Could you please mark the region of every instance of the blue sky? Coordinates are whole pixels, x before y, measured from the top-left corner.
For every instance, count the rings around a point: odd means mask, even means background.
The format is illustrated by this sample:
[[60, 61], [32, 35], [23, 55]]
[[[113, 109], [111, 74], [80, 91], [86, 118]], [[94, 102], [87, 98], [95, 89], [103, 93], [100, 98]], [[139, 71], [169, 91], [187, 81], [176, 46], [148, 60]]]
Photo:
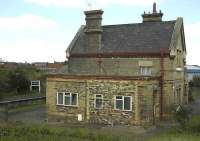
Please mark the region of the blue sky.
[[89, 9], [101, 9], [104, 11], [103, 18], [103, 24], [118, 24], [142, 22], [141, 14], [145, 11], [147, 12], [152, 11], [152, 6], [153, 2], [157, 2], [157, 10], [161, 9], [164, 14], [163, 20], [174, 20], [178, 17], [183, 17], [184, 21], [187, 50], [187, 64], [196, 64], [200, 65], [200, 56], [198, 51], [200, 51], [200, 8], [199, 9], [200, 1], [198, 0], [72, 0], [0, 0], [0, 58], [1, 58], [7, 61], [26, 62], [49, 61], [47, 62], [60, 61], [65, 61], [65, 51], [81, 24], [85, 24], [83, 11]]

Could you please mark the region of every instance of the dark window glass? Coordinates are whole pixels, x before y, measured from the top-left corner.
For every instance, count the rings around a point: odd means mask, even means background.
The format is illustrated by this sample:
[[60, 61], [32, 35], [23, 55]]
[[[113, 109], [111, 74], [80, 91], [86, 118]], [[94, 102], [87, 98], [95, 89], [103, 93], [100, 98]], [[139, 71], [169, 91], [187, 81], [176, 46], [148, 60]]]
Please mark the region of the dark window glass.
[[71, 105], [77, 105], [77, 94], [72, 94], [71, 97]]
[[56, 104], [63, 104], [63, 93], [58, 93], [57, 97], [57, 101], [58, 103]]
[[65, 95], [65, 105], [71, 105], [70, 95], [67, 93]]
[[116, 98], [116, 109], [122, 110], [123, 108], [123, 101], [121, 100], [117, 100]]
[[131, 98], [129, 97], [124, 97], [124, 110], [131, 110]]

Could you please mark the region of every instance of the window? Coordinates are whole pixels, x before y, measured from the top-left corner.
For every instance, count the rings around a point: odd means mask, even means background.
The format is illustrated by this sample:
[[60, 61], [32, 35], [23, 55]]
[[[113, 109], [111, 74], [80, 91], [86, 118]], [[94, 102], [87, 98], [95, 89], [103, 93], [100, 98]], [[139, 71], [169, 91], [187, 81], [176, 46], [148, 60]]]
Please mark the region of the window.
[[100, 109], [103, 108], [103, 95], [99, 94], [96, 94], [95, 97], [94, 106], [96, 109]]
[[59, 93], [61, 92], [57, 93], [57, 105], [63, 105], [63, 93]]
[[152, 68], [151, 67], [147, 67], [141, 66], [140, 69], [140, 75], [151, 75], [152, 71]]
[[72, 106], [77, 106], [78, 104], [78, 94], [76, 93], [62, 92], [58, 92], [57, 95], [57, 105]]
[[115, 108], [116, 110], [120, 110], [131, 111], [132, 109], [132, 103], [131, 105], [132, 101], [132, 97], [130, 96], [115, 96]]

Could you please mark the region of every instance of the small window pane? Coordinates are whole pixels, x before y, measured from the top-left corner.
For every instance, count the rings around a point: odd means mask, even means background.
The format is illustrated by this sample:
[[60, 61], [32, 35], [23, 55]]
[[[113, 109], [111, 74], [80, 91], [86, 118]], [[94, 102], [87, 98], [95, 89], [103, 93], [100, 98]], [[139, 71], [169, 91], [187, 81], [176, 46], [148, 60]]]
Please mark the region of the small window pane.
[[96, 98], [102, 98], [102, 95], [96, 95]]
[[122, 99], [122, 96], [116, 96], [116, 99]]
[[72, 105], [77, 105], [77, 94], [72, 94], [71, 100], [72, 100], [71, 106]]
[[100, 108], [102, 108], [103, 102], [103, 100], [101, 99], [96, 99], [95, 105], [96, 103], [95, 107], [99, 109]]
[[131, 108], [131, 97], [124, 97], [124, 110], [130, 110]]
[[63, 104], [63, 93], [58, 93], [57, 98], [57, 104]]
[[123, 108], [123, 101], [121, 100], [116, 100], [116, 109], [122, 110]]
[[70, 101], [70, 97], [69, 96], [65, 96], [65, 105], [71, 105]]

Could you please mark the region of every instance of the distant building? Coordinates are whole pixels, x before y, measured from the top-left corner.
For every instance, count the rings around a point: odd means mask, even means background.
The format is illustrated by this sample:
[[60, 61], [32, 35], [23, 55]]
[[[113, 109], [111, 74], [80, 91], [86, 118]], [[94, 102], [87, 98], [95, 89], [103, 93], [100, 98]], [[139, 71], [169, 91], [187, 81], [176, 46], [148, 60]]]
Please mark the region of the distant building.
[[188, 65], [186, 66], [187, 70], [187, 73], [188, 81], [191, 81], [192, 80], [194, 76], [200, 76], [200, 66], [196, 65]]
[[64, 66], [63, 62], [56, 62], [52, 63], [44, 62], [34, 62], [36, 63], [32, 63], [32, 67], [33, 66], [38, 69], [44, 71], [48, 73], [55, 73], [59, 70]]

